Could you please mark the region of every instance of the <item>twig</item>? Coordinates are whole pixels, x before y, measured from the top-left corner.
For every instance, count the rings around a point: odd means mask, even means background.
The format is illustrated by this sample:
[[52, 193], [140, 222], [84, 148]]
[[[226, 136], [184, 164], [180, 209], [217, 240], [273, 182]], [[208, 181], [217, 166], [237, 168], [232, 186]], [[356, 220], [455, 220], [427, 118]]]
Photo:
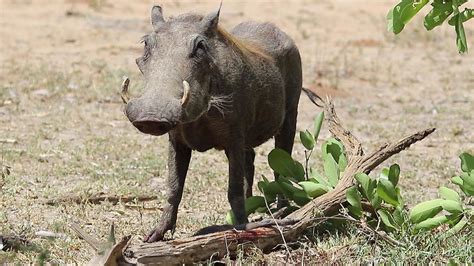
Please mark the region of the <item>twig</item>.
[[71, 223], [71, 225], [70, 225], [73, 230], [74, 231], [93, 248], [94, 248], [94, 250], [98, 251], [102, 248], [101, 247], [102, 244], [96, 239], [82, 230], [76, 223]]
[[147, 211], [155, 211], [160, 210], [158, 211], [163, 211], [163, 208], [159, 207], [147, 207], [142, 205], [134, 204], [124, 204], [124, 206], [125, 208], [136, 209]]
[[18, 141], [15, 139], [0, 139], [0, 143], [12, 144], [16, 144]]
[[370, 227], [365, 222], [352, 218], [354, 217], [348, 216], [335, 215], [333, 216], [318, 217], [311, 220], [314, 221], [318, 221], [319, 223], [325, 220], [331, 220], [329, 219], [338, 220], [343, 220], [348, 221], [359, 224], [362, 228], [373, 233], [392, 245], [401, 246], [401, 247], [405, 246], [403, 243], [396, 240], [387, 235], [385, 232], [379, 231]]
[[62, 203], [71, 202], [79, 204], [84, 203], [98, 204], [104, 201], [107, 201], [114, 204], [121, 202], [126, 203], [136, 201], [150, 201], [155, 200], [159, 197], [155, 196], [145, 195], [144, 196], [124, 195], [107, 195], [103, 193], [99, 193], [89, 197], [75, 196], [77, 195], [68, 196], [56, 199], [50, 199], [45, 201], [44, 204], [51, 205], [56, 205]]
[[[337, 219], [344, 219], [351, 222], [359, 224], [362, 228], [366, 230], [371, 232], [387, 242], [395, 246], [399, 246], [401, 247], [405, 246], [404, 244], [394, 239], [389, 236], [384, 232], [382, 232], [369, 226], [363, 221], [358, 220], [353, 218], [353, 217], [347, 215], [345, 216], [336, 216], [332, 218]], [[378, 227], [380, 225], [377, 225], [377, 229]]]
[[288, 209], [288, 207], [284, 207], [278, 210], [273, 214], [276, 219], [281, 219], [284, 215], [285, 213]]
[[47, 238], [55, 238], [66, 239], [69, 237], [65, 234], [61, 233], [57, 233], [49, 231], [42, 231], [44, 230], [35, 232], [35, 236]]
[[282, 230], [281, 229], [275, 217], [270, 209], [270, 208], [266, 199], [266, 197], [264, 197], [264, 200], [266, 207], [272, 218], [272, 220], [275, 224], [281, 236], [283, 243], [284, 246], [287, 252], [288, 256], [290, 255], [290, 252]]

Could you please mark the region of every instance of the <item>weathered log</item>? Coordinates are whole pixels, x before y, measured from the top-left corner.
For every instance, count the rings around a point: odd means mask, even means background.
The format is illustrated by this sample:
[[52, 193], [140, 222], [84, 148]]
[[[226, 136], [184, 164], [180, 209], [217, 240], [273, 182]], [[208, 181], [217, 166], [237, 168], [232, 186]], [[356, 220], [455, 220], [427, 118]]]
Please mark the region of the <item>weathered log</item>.
[[407, 148], [414, 143], [423, 139], [434, 131], [434, 128], [423, 130], [392, 144], [384, 145], [374, 152], [368, 155], [364, 155], [361, 143], [347, 130], [340, 123], [330, 98], [325, 104], [325, 112], [330, 132], [344, 144], [348, 159], [348, 164], [337, 186], [329, 192], [313, 200], [298, 210], [288, 215], [288, 219], [296, 222], [283, 225], [259, 227], [248, 230], [230, 230], [154, 243], [144, 243], [128, 247], [124, 253], [124, 260], [132, 264], [183, 264], [201, 261], [214, 257], [219, 258], [227, 255], [232, 256], [236, 254], [239, 245], [246, 244], [259, 248], [265, 252], [269, 251], [286, 242], [297, 240], [305, 229], [314, 224], [315, 219], [328, 216], [340, 207], [346, 200], [346, 192], [354, 183], [354, 174], [361, 172], [368, 173], [391, 156]]

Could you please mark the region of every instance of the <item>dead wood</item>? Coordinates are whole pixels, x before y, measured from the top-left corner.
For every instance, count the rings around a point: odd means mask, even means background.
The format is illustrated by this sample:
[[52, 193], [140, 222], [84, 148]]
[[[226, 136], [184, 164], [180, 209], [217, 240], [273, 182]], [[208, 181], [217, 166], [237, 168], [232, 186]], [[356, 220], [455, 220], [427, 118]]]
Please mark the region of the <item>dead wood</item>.
[[91, 236], [82, 230], [79, 225], [75, 223], [71, 223], [70, 227], [71, 227], [74, 232], [81, 238], [87, 242], [95, 251], [99, 251], [101, 248], [101, 243], [96, 239], [92, 236]]
[[0, 251], [17, 250], [22, 250], [26, 248], [31, 247], [31, 243], [27, 238], [23, 236], [9, 235], [0, 235]]
[[86, 241], [96, 252], [95, 256], [92, 256], [87, 265], [103, 265], [112, 266], [120, 264], [127, 264], [123, 259], [122, 253], [129, 244], [132, 236], [126, 236], [122, 238], [120, 242], [116, 243], [115, 238], [115, 228], [114, 224], [111, 225], [110, 232], [107, 241], [102, 242], [98, 240], [94, 237], [88, 234], [81, 229], [80, 226], [75, 223], [71, 223], [71, 227], [73, 231], [77, 233], [79, 237]]
[[0, 143], [12, 144], [16, 144], [18, 141], [15, 139], [0, 139]]
[[268, 225], [261, 227], [248, 227], [243, 230], [232, 229], [203, 235], [199, 235], [185, 238], [153, 243], [143, 243], [129, 247], [124, 253], [124, 257], [127, 262], [133, 264], [183, 264], [201, 261], [214, 257], [232, 256], [236, 253], [238, 246], [243, 244], [259, 248], [265, 252], [273, 249], [283, 243], [297, 240], [305, 229], [314, 224], [315, 220], [328, 216], [340, 207], [346, 200], [346, 190], [354, 184], [353, 176], [360, 172], [368, 173], [380, 164], [392, 156], [407, 148], [414, 143], [420, 141], [433, 132], [434, 128], [427, 129], [416, 133], [391, 144], [384, 145], [369, 155], [365, 155], [360, 142], [347, 130], [343, 127], [338, 118], [331, 100], [327, 99], [325, 106], [325, 113], [330, 132], [344, 144], [348, 159], [348, 165], [343, 173], [339, 182], [333, 190], [313, 200], [298, 210], [290, 214], [285, 218], [295, 222], [276, 226]]
[[69, 237], [66, 234], [53, 232], [49, 231], [42, 230], [40, 231], [35, 232], [35, 236], [45, 238], [53, 238], [66, 239]]
[[98, 204], [102, 202], [107, 201], [111, 203], [116, 204], [119, 202], [125, 203], [137, 201], [149, 201], [156, 200], [158, 196], [145, 195], [141, 196], [127, 195], [108, 195], [104, 193], [99, 193], [88, 197], [75, 195], [66, 196], [61, 198], [45, 200], [44, 204], [51, 205], [56, 205], [62, 203], [75, 203], [79, 204], [84, 203]]

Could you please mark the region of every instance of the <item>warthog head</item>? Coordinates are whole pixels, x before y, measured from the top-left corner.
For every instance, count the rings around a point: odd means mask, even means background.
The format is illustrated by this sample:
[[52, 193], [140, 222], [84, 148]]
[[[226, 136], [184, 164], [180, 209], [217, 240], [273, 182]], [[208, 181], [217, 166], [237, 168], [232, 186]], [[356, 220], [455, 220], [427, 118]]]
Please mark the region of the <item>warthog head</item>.
[[159, 135], [165, 134], [181, 123], [188, 123], [196, 120], [210, 109], [212, 103], [211, 90], [212, 59], [214, 51], [212, 39], [216, 36], [218, 28], [219, 10], [204, 17], [193, 15], [184, 15], [168, 21], [164, 20], [161, 7], [154, 6], [151, 12], [152, 32], [143, 38], [144, 48], [144, 54], [136, 62], [145, 79], [145, 86], [143, 95], [129, 100], [125, 94], [122, 98], [127, 105], [125, 111], [128, 118], [137, 129], [146, 134]]

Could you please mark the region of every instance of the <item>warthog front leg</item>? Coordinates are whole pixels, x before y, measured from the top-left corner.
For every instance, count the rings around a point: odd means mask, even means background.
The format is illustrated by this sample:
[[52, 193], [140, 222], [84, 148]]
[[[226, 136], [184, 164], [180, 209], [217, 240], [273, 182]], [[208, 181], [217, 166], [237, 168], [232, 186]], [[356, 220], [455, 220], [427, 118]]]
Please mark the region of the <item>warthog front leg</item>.
[[231, 206], [231, 208], [235, 216], [237, 224], [242, 224], [248, 222], [247, 216], [245, 210], [244, 181], [245, 175], [245, 154], [244, 150], [243, 145], [234, 145], [233, 147], [225, 150], [227, 156], [229, 161], [229, 175], [228, 196], [228, 200]]
[[188, 168], [191, 156], [191, 149], [179, 142], [177, 142], [170, 134], [168, 166], [169, 170], [167, 202], [159, 222], [157, 226], [153, 229], [145, 240], [147, 242], [155, 242], [163, 239], [165, 233], [169, 230], [174, 231], [176, 224], [178, 207], [182, 198], [183, 189]]

